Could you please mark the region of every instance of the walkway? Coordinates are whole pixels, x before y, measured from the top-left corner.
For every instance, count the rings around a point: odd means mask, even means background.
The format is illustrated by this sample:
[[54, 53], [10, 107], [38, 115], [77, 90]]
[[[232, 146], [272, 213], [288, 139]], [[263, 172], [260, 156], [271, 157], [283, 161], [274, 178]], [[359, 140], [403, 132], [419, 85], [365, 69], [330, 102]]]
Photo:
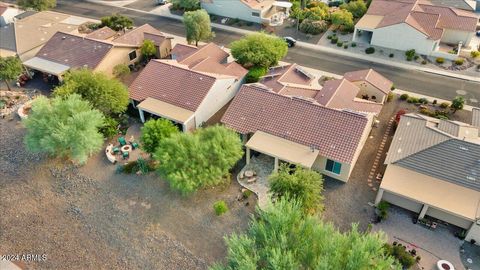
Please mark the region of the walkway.
[[[257, 195], [259, 208], [262, 209], [267, 206], [270, 200], [269, 197], [270, 197], [268, 183], [268, 177], [272, 172], [274, 168], [274, 159], [269, 156], [261, 154], [261, 155], [252, 157], [249, 164], [244, 167], [237, 176], [237, 181], [245, 188], [253, 192]], [[252, 183], [248, 183], [246, 178], [240, 179], [240, 175], [243, 175], [246, 170], [253, 170], [256, 174], [257, 180]]]

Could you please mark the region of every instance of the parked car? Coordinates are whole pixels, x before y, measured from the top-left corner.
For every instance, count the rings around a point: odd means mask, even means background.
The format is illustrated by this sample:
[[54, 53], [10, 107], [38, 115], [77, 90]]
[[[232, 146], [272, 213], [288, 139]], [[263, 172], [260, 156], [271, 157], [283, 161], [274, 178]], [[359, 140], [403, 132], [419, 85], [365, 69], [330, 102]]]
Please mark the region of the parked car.
[[294, 47], [296, 42], [297, 42], [294, 38], [290, 37], [286, 36], [288, 37], [284, 37], [285, 42], [287, 43], [288, 47]]
[[157, 5], [163, 5], [167, 3], [167, 0], [154, 0], [154, 3]]
[[480, 31], [477, 31], [476, 34], [477, 37], [480, 37]]

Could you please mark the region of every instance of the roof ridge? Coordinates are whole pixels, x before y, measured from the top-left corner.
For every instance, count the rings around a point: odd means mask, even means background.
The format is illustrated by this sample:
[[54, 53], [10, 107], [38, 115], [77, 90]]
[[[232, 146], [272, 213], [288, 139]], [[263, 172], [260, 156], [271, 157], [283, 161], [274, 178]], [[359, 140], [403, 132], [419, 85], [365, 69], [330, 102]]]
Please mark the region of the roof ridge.
[[194, 47], [194, 48], [198, 49], [183, 59], [182, 60], [181, 62], [185, 62], [188, 59], [201, 51], [205, 48], [206, 48], [212, 44], [217, 45], [212, 42], [210, 42], [201, 47]]
[[[152, 59], [154, 62], [159, 63], [165, 65], [171, 66], [176, 68], [185, 70], [202, 75], [209, 77], [216, 80], [220, 78], [214, 76], [210, 73], [202, 72], [194, 70], [193, 70], [186, 65], [179, 63], [174, 60], [158, 59]], [[170, 64], [172, 63], [177, 63], [175, 64]]]
[[114, 44], [107, 42], [103, 40], [95, 39], [85, 36], [76, 35], [74, 34], [62, 31], [57, 31], [52, 37], [58, 34], [68, 35], [71, 36], [78, 38], [80, 38], [95, 42], [102, 43], [108, 45], [114, 46]]
[[290, 65], [287, 69], [277, 80], [277, 82], [284, 83], [282, 82], [281, 81], [281, 80], [293, 67], [297, 65], [296, 63], [292, 63], [294, 64], [290, 64]]

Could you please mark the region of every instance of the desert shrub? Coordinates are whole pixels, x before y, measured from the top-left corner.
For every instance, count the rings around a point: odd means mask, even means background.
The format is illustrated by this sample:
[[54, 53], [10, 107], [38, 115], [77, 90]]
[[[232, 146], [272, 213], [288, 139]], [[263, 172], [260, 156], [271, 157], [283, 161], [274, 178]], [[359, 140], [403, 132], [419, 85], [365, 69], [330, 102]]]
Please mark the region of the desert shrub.
[[338, 37], [337, 36], [333, 36], [331, 40], [332, 45], [333, 44], [336, 44], [338, 41]]
[[411, 50], [407, 50], [405, 53], [407, 60], [407, 61], [411, 61], [415, 56], [415, 52], [416, 53], [414, 49], [409, 49]]
[[463, 58], [459, 58], [457, 59], [453, 62], [457, 65], [463, 65], [464, 63], [464, 59]]
[[393, 52], [392, 54], [391, 52], [389, 55], [390, 58], [393, 58], [394, 56]]
[[409, 97], [409, 95], [405, 93], [406, 94], [402, 94], [400, 97], [401, 100], [407, 100]]
[[329, 39], [332, 39], [333, 36], [332, 35], [328, 35], [327, 38], [327, 39], [331, 40]]
[[254, 23], [249, 21], [247, 22], [246, 23], [247, 26], [252, 26], [253, 24]]
[[122, 78], [127, 75], [130, 74], [130, 70], [128, 66], [125, 64], [119, 64], [115, 66], [114, 65], [113, 71], [113, 75], [118, 78]]
[[441, 57], [437, 57], [439, 58], [436, 58], [436, 62], [439, 64], [443, 64], [445, 61], [445, 59]]
[[378, 204], [377, 208], [379, 212], [379, 217], [381, 220], [385, 220], [387, 218], [388, 214], [388, 210], [390, 206], [388, 202], [384, 201], [382, 201]]
[[229, 210], [227, 205], [224, 200], [219, 200], [214, 203], [213, 208], [215, 212], [216, 215], [219, 216], [225, 213]]
[[337, 47], [342, 47], [343, 46], [343, 42], [342, 41], [338, 41], [337, 43]]
[[399, 244], [395, 245], [385, 244], [384, 248], [386, 255], [392, 256], [396, 258], [399, 263], [403, 266], [403, 269], [408, 269], [412, 267], [415, 263], [416, 261], [416, 257], [406, 250], [405, 246]]
[[342, 47], [345, 49], [348, 49], [348, 44], [346, 44]]
[[480, 56], [480, 51], [471, 51], [470, 55], [471, 55], [472, 58], [476, 58], [476, 57]]
[[351, 45], [351, 47], [356, 47], [358, 45], [354, 42], [352, 42]]
[[393, 99], [394, 95], [391, 91], [389, 94], [388, 92], [387, 98], [387, 102], [391, 102]]
[[119, 122], [115, 119], [111, 117], [107, 116], [104, 120], [103, 125], [99, 128], [99, 132], [103, 134], [105, 138], [111, 138], [117, 134], [118, 134], [118, 132]]
[[392, 86], [390, 88], [392, 91], [396, 89], [396, 87], [393, 83]]
[[314, 35], [322, 33], [326, 31], [328, 26], [327, 22], [323, 20], [316, 20], [307, 19], [303, 20], [299, 27], [299, 30], [304, 33]]
[[247, 189], [248, 190], [243, 191], [242, 193], [242, 197], [245, 199], [249, 198], [253, 193], [252, 191]]
[[421, 98], [417, 100], [419, 101], [418, 102], [422, 104], [428, 104], [428, 100], [425, 98]]
[[427, 63], [427, 61], [426, 60], [422, 60], [421, 64], [424, 65], [428, 64]]
[[258, 82], [262, 76], [264, 76], [267, 72], [267, 68], [263, 67], [251, 67], [249, 71], [246, 76], [246, 81], [247, 83], [251, 83]]
[[366, 49], [365, 52], [367, 54], [373, 54], [375, 52], [375, 48], [371, 47], [370, 47]]
[[412, 103], [416, 104], [419, 103], [419, 99], [415, 97], [409, 97], [407, 100], [408, 103]]
[[441, 109], [442, 108], [445, 109], [449, 107], [451, 105], [447, 102], [443, 102], [439, 105]]

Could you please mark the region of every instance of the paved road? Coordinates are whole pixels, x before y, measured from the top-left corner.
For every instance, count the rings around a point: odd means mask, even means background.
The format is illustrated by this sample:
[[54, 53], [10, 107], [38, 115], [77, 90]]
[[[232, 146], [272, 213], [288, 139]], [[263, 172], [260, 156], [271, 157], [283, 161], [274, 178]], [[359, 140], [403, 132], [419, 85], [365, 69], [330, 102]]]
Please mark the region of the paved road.
[[[341, 74], [348, 71], [367, 68], [373, 68], [381, 73], [394, 82], [397, 88], [422, 94], [450, 100], [457, 95], [456, 91], [461, 90], [466, 92], [466, 99], [476, 99], [480, 100], [480, 83], [472, 82], [454, 78], [418, 71], [408, 70], [375, 63], [367, 61], [339, 55], [300, 48], [292, 48], [289, 52], [285, 60], [291, 62], [295, 62], [301, 65], [322, 70], [333, 73]], [[75, 0], [59, 0], [56, 10], [62, 12], [96, 18], [114, 13], [120, 13], [130, 17], [134, 20], [136, 25], [148, 23], [164, 32], [184, 36], [184, 29], [182, 23], [176, 20], [124, 9]], [[216, 29], [215, 31], [216, 35], [214, 42], [223, 45], [227, 45], [234, 40], [241, 38], [241, 35]], [[480, 105], [480, 104], [471, 103], [471, 105]]]

